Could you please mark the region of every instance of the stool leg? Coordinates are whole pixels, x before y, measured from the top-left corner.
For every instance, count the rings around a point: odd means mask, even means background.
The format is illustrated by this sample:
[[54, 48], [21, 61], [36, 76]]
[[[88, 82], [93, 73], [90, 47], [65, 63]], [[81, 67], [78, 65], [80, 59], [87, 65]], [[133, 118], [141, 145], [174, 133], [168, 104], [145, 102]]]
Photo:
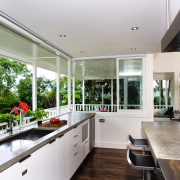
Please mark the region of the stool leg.
[[147, 171], [147, 180], [151, 180], [151, 172], [149, 171]]
[[145, 170], [143, 170], [142, 174], [143, 172], [143, 180], [145, 180]]
[[145, 148], [143, 146], [143, 150], [142, 154], [145, 155]]

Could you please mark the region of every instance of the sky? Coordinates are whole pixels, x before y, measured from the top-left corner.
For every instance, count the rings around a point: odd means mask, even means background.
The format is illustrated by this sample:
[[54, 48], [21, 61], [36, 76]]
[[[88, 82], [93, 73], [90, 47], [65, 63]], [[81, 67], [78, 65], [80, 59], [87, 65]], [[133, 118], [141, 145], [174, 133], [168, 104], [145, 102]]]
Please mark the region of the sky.
[[[48, 79], [52, 80], [56, 79], [56, 73], [42, 68], [39, 68], [38, 66], [37, 71], [37, 77], [46, 77]], [[32, 65], [27, 65], [27, 68], [32, 71]]]

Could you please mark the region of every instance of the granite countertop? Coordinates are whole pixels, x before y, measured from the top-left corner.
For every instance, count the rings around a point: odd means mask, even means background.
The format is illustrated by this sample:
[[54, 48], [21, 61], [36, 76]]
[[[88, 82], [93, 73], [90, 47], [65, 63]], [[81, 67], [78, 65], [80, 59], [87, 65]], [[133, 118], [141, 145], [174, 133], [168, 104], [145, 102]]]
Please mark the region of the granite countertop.
[[168, 121], [170, 122], [142, 122], [142, 127], [144, 131], [146, 137], [149, 143], [151, 150], [153, 156], [155, 161], [160, 167], [166, 180], [170, 180], [175, 179], [173, 180], [179, 179], [180, 175], [179, 166], [180, 168], [180, 122], [172, 121]]
[[170, 121], [168, 122], [143, 122], [142, 125], [143, 129], [151, 147], [154, 155], [156, 159], [160, 158], [161, 159], [173, 159], [180, 160], [180, 122]]
[[[80, 124], [86, 120], [96, 115], [94, 114], [96, 113], [89, 113], [77, 112], [73, 112], [61, 116], [57, 116], [62, 120], [67, 120], [67, 124], [59, 128], [57, 128], [52, 132], [51, 133], [40, 138], [34, 141], [32, 141], [23, 146], [24, 147], [14, 151], [12, 151], [5, 149], [0, 148], [0, 172], [1, 172], [27, 156], [31, 154], [35, 151], [42, 147], [56, 138], [63, 134], [67, 132], [76, 126]], [[39, 128], [37, 124], [29, 127], [28, 128]], [[0, 136], [0, 142], [2, 141], [4, 137], [2, 136]], [[39, 127], [41, 128], [46, 129], [46, 127]], [[27, 128], [23, 128], [25, 129], [23, 130], [27, 130]]]

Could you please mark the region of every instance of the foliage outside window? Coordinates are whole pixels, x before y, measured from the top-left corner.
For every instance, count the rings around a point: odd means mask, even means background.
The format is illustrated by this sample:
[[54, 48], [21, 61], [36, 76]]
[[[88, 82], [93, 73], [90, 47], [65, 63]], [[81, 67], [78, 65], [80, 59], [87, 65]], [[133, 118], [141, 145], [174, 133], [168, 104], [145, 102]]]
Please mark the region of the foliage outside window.
[[154, 80], [154, 107], [157, 109], [161, 109], [161, 108], [166, 106], [166, 107], [172, 104], [171, 99], [172, 99], [171, 94], [171, 87], [172, 81], [170, 80]]

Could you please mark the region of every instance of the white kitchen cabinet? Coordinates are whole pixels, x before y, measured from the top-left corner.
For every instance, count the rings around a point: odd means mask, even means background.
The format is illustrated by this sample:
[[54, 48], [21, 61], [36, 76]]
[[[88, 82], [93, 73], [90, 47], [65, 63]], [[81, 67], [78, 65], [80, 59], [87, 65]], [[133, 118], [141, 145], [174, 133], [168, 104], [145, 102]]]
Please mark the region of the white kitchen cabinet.
[[56, 140], [54, 140], [52, 141], [43, 147], [41, 149], [43, 156], [42, 166], [43, 180], [56, 180], [57, 177], [56, 176], [57, 171], [56, 166]]
[[89, 152], [90, 147], [89, 146], [89, 120], [85, 121], [84, 123], [82, 123], [81, 127], [82, 125], [82, 161], [83, 161]]
[[67, 160], [68, 175], [68, 179], [70, 179], [81, 163], [82, 161], [82, 126], [80, 125], [78, 126], [77, 126], [68, 132], [67, 133]]
[[42, 177], [42, 153], [41, 148], [30, 155], [25, 158], [24, 158], [19, 162], [18, 162], [7, 169], [1, 173], [0, 174], [0, 179], [9, 180], [15, 179], [20, 180], [33, 180], [31, 179], [38, 180], [43, 180]]
[[23, 159], [1, 173], [0, 174], [0, 179], [11, 180], [13, 179], [24, 180], [69, 180], [78, 168], [82, 162], [89, 152], [89, 119], [64, 134], [58, 137]]
[[37, 180], [35, 179], [39, 180], [43, 180], [42, 173], [42, 162], [43, 158], [42, 149], [41, 147], [40, 149], [31, 154], [31, 155], [23, 160], [22, 159], [19, 163], [20, 167], [20, 171], [21, 179], [26, 180], [33, 180], [31, 179]]
[[60, 135], [56, 140], [56, 164], [57, 180], [67, 180], [67, 149], [66, 144], [67, 138], [67, 134], [63, 134], [65, 135]]
[[0, 173], [0, 179], [3, 180], [8, 180], [17, 179], [17, 180], [21, 179], [20, 169], [19, 171], [20, 167], [19, 163], [17, 163], [13, 165], [4, 171]]

